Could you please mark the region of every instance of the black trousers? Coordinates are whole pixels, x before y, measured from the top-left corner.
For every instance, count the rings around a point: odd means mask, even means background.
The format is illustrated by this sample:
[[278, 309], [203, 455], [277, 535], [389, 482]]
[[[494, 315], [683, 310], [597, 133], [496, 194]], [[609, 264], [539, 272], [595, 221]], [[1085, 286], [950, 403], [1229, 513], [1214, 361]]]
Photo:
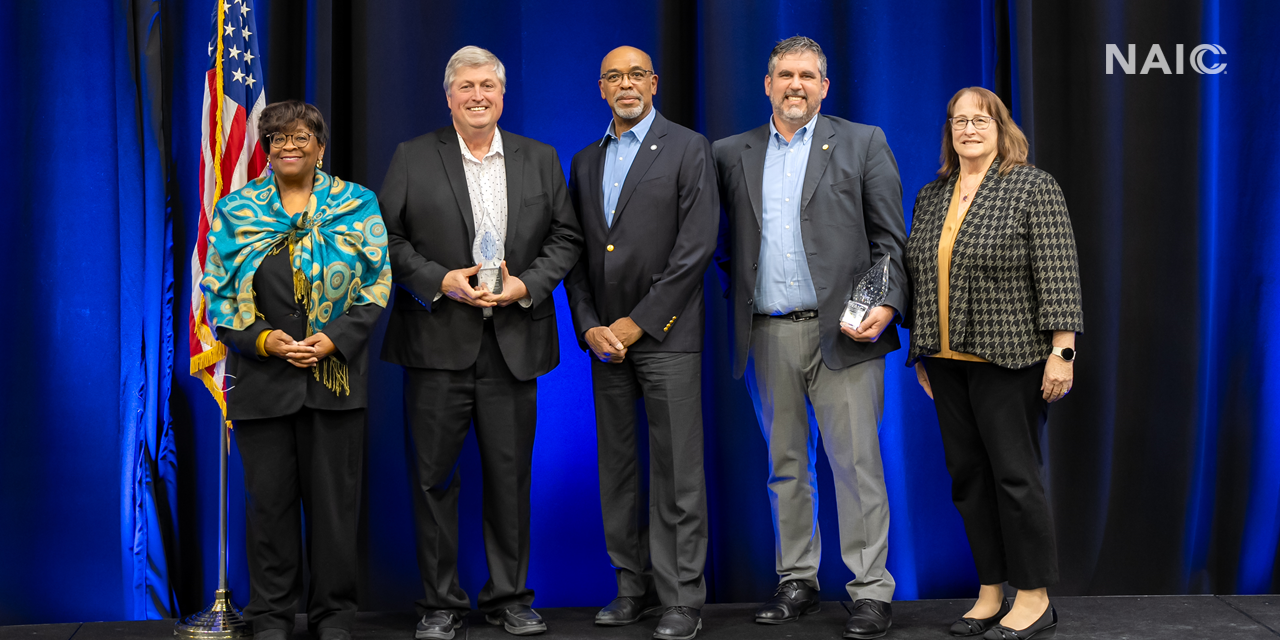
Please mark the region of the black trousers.
[[[701, 608], [705, 601], [704, 569], [707, 549], [707, 504], [703, 457], [703, 434], [701, 396], [701, 353], [631, 352], [622, 363], [604, 363], [592, 357], [592, 373], [597, 426], [600, 491], [606, 546], [617, 576], [618, 596], [639, 597], [655, 591], [662, 605]], [[647, 488], [640, 465], [643, 433], [638, 427], [637, 402], [643, 399], [648, 426], [649, 480]]]
[[530, 477], [537, 411], [537, 382], [516, 380], [503, 359], [491, 321], [486, 321], [479, 354], [473, 367], [457, 371], [405, 367], [405, 416], [412, 438], [416, 460], [414, 502], [418, 557], [425, 597], [417, 602], [419, 615], [435, 609], [470, 609], [470, 602], [458, 579], [458, 461], [468, 430], [474, 423], [480, 454], [483, 483], [483, 533], [490, 578], [478, 597], [478, 608], [490, 613], [513, 604], [531, 604], [535, 593], [526, 587], [530, 544]]
[[1015, 371], [994, 364], [934, 358], [923, 358], [934, 397], [951, 481], [953, 501], [963, 518], [981, 584], [989, 585], [1007, 582], [1016, 589], [1033, 589], [1051, 586], [1059, 580], [1054, 529], [1040, 474], [1043, 462], [1039, 436], [1047, 418], [1048, 405], [1042, 396], [1043, 363]]
[[307, 598], [308, 628], [352, 628], [357, 608], [358, 553], [357, 540], [366, 422], [366, 409], [334, 411], [305, 408], [284, 417], [236, 421], [233, 434], [243, 462], [246, 497], [247, 551], [251, 594], [244, 613], [256, 633], [270, 628], [293, 632], [294, 612], [302, 593], [303, 518], [305, 514], [306, 556], [311, 573]]

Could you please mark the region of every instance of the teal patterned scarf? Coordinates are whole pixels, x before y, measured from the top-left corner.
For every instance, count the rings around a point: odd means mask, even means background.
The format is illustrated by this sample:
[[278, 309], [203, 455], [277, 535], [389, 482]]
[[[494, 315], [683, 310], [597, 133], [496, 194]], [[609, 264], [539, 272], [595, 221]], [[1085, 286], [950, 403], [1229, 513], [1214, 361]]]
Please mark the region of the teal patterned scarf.
[[[254, 276], [263, 259], [270, 253], [287, 247], [294, 274], [295, 296], [308, 310], [307, 337], [319, 333], [330, 320], [346, 312], [351, 306], [373, 303], [385, 308], [390, 294], [391, 274], [388, 258], [386, 230], [374, 193], [364, 187], [331, 176], [316, 169], [312, 193], [305, 210], [291, 215], [283, 208], [274, 179], [270, 174], [249, 182], [245, 187], [219, 200], [208, 234], [208, 251], [202, 283], [214, 325], [242, 330], [253, 324], [258, 315], [253, 286]], [[314, 372], [336, 394], [340, 388], [349, 391], [345, 364], [327, 357]]]

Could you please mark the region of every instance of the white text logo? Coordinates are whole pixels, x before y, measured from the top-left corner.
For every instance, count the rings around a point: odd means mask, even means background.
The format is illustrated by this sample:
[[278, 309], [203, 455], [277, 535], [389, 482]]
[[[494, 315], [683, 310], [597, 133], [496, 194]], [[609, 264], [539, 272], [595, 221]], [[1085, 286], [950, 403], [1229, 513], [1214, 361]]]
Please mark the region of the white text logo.
[[[1138, 74], [1147, 74], [1155, 68], [1166, 74], [1184, 74], [1184, 60], [1189, 61], [1191, 69], [1201, 74], [1216, 74], [1224, 72], [1227, 66], [1226, 62], [1217, 62], [1206, 65], [1205, 56], [1208, 52], [1221, 57], [1227, 53], [1222, 46], [1215, 44], [1201, 44], [1196, 46], [1184, 57], [1184, 44], [1175, 44], [1174, 66], [1172, 70], [1160, 45], [1153, 43]], [[1127, 44], [1127, 55], [1115, 44], [1107, 44], [1105, 56], [1107, 74], [1113, 74], [1117, 62], [1125, 74], [1134, 74], [1137, 67], [1137, 48], [1135, 44]]]

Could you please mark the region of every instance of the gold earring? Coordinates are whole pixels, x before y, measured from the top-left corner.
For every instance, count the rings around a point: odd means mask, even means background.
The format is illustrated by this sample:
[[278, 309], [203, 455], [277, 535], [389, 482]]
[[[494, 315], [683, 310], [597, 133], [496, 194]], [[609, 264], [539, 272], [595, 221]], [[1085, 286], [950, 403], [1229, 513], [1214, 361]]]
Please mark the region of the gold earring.
[[318, 168], [316, 169], [321, 169], [323, 166], [323, 161], [322, 159], [318, 161], [316, 167]]

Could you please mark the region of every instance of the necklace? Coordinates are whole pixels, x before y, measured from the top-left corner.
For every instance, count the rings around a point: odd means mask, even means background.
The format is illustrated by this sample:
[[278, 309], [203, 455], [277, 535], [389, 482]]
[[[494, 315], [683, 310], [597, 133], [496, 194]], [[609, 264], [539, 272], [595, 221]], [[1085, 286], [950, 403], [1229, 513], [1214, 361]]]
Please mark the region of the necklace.
[[978, 186], [976, 186], [966, 194], [963, 185], [963, 178], [960, 184], [962, 196], [962, 202], [968, 202], [970, 198], [976, 191], [976, 190], [981, 183], [981, 178], [979, 181]]

